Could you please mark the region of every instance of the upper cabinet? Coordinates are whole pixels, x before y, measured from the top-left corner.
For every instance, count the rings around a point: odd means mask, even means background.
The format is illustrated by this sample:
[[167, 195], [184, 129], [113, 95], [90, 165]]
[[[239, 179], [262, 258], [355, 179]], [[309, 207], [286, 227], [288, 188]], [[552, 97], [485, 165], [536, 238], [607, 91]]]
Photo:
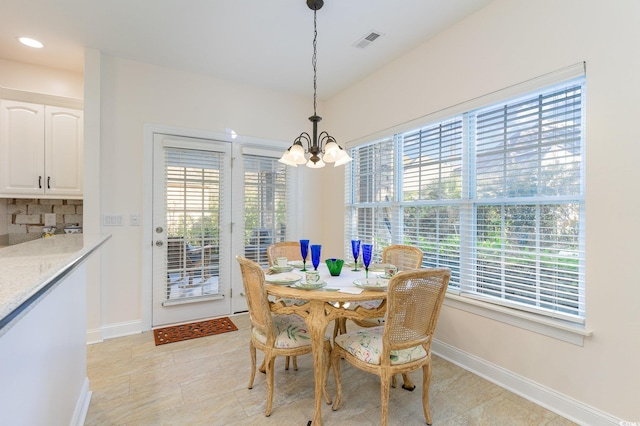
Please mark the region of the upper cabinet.
[[23, 197], [36, 198], [59, 198], [78, 199], [82, 198], [83, 161], [83, 110], [9, 100], [0, 100], [0, 197], [19, 198]]

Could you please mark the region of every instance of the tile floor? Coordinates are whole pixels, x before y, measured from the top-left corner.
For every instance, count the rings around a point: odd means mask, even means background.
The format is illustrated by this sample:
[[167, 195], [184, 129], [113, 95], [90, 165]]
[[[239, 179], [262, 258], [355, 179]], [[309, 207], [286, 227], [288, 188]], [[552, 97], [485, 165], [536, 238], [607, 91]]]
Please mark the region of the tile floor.
[[[299, 371], [284, 370], [284, 358], [276, 361], [274, 400], [271, 417], [264, 417], [266, 390], [264, 375], [258, 373], [252, 390], [247, 389], [250, 364], [248, 345], [249, 317], [245, 314], [231, 317], [240, 330], [223, 334], [164, 345], [156, 346], [151, 331], [87, 346], [88, 372], [92, 397], [85, 425], [210, 425], [241, 426], [250, 425], [305, 426], [313, 416], [313, 383], [312, 360], [310, 354], [298, 358]], [[573, 423], [440, 358], [434, 356], [430, 400], [430, 407], [434, 425], [484, 425], [499, 426], [536, 425], [565, 426]], [[340, 409], [334, 412], [329, 405], [323, 405], [323, 425], [378, 425], [380, 408], [379, 397], [379, 383], [376, 376], [355, 369], [345, 362], [342, 367], [344, 395]], [[389, 405], [389, 425], [425, 425], [421, 402], [421, 373], [417, 371], [411, 375], [418, 388], [412, 392], [392, 387]], [[332, 374], [329, 380], [329, 391], [333, 395], [335, 387]]]

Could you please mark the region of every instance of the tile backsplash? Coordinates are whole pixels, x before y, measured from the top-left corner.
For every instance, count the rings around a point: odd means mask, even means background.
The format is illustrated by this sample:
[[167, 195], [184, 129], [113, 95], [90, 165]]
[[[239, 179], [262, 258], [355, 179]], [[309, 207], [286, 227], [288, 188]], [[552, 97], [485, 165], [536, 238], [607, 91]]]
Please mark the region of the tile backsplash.
[[83, 220], [83, 200], [43, 199], [6, 199], [6, 212], [8, 245], [11, 245], [33, 240], [41, 237], [43, 229], [45, 225], [45, 214], [50, 213], [56, 213], [56, 233], [64, 233], [64, 226], [75, 225], [82, 226]]

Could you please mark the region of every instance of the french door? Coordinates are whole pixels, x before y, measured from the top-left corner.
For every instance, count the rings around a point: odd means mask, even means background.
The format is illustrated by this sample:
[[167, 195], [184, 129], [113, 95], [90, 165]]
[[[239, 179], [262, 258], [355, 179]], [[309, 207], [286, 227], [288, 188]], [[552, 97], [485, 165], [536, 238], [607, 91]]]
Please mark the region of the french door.
[[227, 142], [158, 134], [154, 134], [153, 143], [153, 275], [152, 327], [185, 322], [231, 314], [231, 192], [231, 144]]

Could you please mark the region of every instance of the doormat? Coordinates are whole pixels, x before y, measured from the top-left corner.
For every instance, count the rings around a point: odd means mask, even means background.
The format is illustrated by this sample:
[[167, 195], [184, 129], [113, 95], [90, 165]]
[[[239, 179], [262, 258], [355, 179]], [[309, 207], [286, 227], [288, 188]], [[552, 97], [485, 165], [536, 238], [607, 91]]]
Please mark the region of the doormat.
[[176, 342], [238, 330], [235, 324], [227, 317], [215, 319], [155, 329], [153, 329], [156, 346]]

